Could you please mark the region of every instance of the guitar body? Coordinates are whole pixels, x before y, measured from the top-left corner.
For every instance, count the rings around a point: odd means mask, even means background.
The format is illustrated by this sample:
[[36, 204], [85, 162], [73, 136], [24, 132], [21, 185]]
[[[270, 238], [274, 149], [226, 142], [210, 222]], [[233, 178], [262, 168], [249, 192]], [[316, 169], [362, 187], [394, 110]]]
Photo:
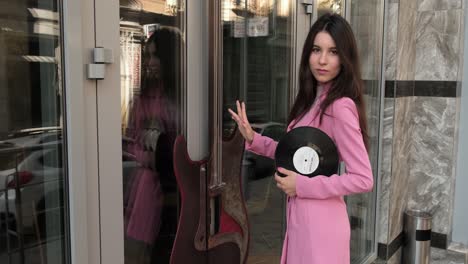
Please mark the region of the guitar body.
[[236, 264], [241, 263], [241, 255], [238, 244], [233, 240], [221, 234], [217, 234], [211, 237], [207, 238], [208, 232], [208, 226], [206, 217], [207, 213], [207, 208], [208, 194], [207, 190], [206, 161], [193, 161], [190, 159], [187, 151], [186, 142], [181, 135], [176, 140], [174, 146], [174, 171], [181, 195], [181, 209], [177, 232], [172, 251], [170, 263], [174, 264], [197, 263], [211, 263]]
[[224, 190], [221, 195], [222, 208], [221, 209], [220, 233], [232, 233], [237, 234], [241, 237], [236, 239], [236, 244], [238, 245], [240, 252], [242, 261], [239, 263], [245, 263], [247, 258], [248, 253], [250, 233], [249, 228], [248, 215], [242, 191], [242, 183], [241, 171], [244, 148], [244, 140], [240, 132], [236, 129], [231, 138], [222, 142], [222, 169], [223, 181], [226, 185]]

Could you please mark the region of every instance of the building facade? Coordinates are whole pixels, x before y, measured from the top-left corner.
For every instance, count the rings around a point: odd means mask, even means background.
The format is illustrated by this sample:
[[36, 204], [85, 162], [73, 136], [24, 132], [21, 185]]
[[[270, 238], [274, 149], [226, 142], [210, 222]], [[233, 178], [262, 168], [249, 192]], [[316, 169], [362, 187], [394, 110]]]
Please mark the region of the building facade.
[[462, 162], [463, 157], [456, 154], [466, 148], [458, 125], [466, 118], [461, 109], [461, 99], [463, 95], [463, 57], [465, 9], [463, 1], [388, 1], [387, 5], [386, 54], [383, 153], [381, 177], [379, 242], [381, 245], [380, 258], [390, 259], [392, 263], [399, 263], [404, 235], [403, 231], [404, 211], [408, 209], [426, 210], [432, 214], [432, 247], [444, 249], [455, 246], [456, 242], [466, 244], [467, 240], [466, 231], [453, 227], [462, 217], [454, 218], [455, 213], [464, 211], [461, 199], [455, 199], [456, 187], [463, 188], [463, 170], [457, 169], [457, 160]]

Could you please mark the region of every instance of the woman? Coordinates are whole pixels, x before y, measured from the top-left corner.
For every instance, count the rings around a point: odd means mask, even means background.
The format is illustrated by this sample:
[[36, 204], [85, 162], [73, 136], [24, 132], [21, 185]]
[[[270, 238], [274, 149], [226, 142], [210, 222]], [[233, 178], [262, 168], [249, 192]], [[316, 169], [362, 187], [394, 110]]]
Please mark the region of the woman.
[[177, 222], [177, 211], [176, 207], [177, 193], [172, 161], [172, 147], [179, 127], [177, 102], [176, 97], [179, 88], [177, 71], [181, 39], [180, 34], [175, 28], [161, 27], [153, 33], [146, 43], [142, 63], [143, 68], [141, 94], [134, 100], [132, 108], [129, 129], [126, 136], [133, 140], [126, 150], [134, 156], [139, 166], [132, 172], [124, 197], [125, 207], [125, 263], [167, 263], [169, 259]]
[[[331, 137], [337, 146], [340, 159], [346, 165], [346, 172], [341, 175], [319, 176], [310, 178], [282, 168], [278, 168], [279, 172], [287, 177], [274, 176], [278, 187], [288, 195], [287, 218], [287, 227], [282, 254], [281, 263], [296, 264], [341, 264], [350, 262], [350, 226], [343, 196], [371, 191], [373, 186], [373, 178], [367, 150], [368, 140], [363, 94], [363, 85], [360, 74], [360, 68], [356, 43], [351, 27], [341, 16], [334, 14], [326, 14], [317, 20], [311, 28], [305, 43], [300, 64], [300, 85], [298, 94], [288, 119], [288, 130], [298, 127], [307, 126], [319, 128]], [[255, 153], [273, 158], [277, 143], [270, 138], [259, 135], [253, 131], [247, 118], [245, 104], [237, 102], [237, 113], [229, 109], [231, 115], [238, 125], [240, 131], [246, 140], [246, 149]]]

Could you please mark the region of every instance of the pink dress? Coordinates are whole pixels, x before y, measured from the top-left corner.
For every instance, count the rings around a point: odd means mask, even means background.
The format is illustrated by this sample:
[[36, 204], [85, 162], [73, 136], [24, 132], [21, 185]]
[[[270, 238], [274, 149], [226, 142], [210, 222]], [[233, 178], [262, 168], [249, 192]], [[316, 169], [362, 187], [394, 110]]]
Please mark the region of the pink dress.
[[[318, 99], [316, 104], [295, 124], [289, 126], [288, 131], [294, 127], [309, 126], [319, 128], [332, 138], [336, 145], [338, 150], [340, 161], [344, 161], [347, 172], [341, 175], [323, 176], [318, 176], [311, 178], [298, 174], [296, 178], [296, 196], [288, 198], [287, 211], [287, 228], [284, 241], [281, 260], [281, 264], [343, 264], [350, 263], [350, 226], [345, 202], [342, 196], [352, 194], [368, 192], [373, 189], [373, 177], [370, 163], [361, 134], [357, 109], [353, 101], [349, 98], [342, 98], [337, 100], [328, 107], [320, 125], [319, 110], [320, 103], [324, 98], [325, 91]], [[269, 157], [274, 158], [277, 142], [267, 137], [256, 134], [251, 144], [246, 144], [247, 150]]]
[[164, 157], [156, 157], [156, 148], [158, 144], [162, 144], [160, 138], [162, 134], [170, 134], [169, 139], [164, 139], [173, 142], [175, 135], [177, 120], [175, 116], [177, 112], [174, 105], [165, 97], [160, 93], [156, 91], [152, 91], [148, 96], [143, 96], [137, 99], [133, 108], [130, 122], [132, 131], [128, 135], [134, 139], [134, 143], [129, 146], [128, 151], [134, 155], [139, 167], [133, 171], [128, 188], [125, 192], [126, 194], [127, 205], [125, 209], [125, 223], [126, 235], [130, 238], [150, 244], [154, 242], [159, 232], [164, 202], [164, 193], [162, 185], [162, 177], [167, 177], [167, 175], [162, 175], [156, 168], [157, 159], [160, 159]]

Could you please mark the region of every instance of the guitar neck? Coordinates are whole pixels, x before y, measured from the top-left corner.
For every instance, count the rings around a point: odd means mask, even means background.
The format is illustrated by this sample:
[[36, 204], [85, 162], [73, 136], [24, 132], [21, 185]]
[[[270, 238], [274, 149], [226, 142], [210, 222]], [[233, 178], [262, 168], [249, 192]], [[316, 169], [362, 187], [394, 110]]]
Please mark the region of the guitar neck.
[[221, 168], [222, 154], [222, 104], [223, 98], [222, 87], [222, 78], [223, 74], [222, 69], [222, 26], [220, 22], [221, 20], [221, 1], [210, 1], [209, 7], [210, 17], [209, 29], [210, 37], [210, 45], [209, 72], [210, 94], [210, 133], [211, 145], [210, 170], [210, 183], [209, 188], [211, 193], [216, 192], [221, 189], [224, 185], [222, 178]]

